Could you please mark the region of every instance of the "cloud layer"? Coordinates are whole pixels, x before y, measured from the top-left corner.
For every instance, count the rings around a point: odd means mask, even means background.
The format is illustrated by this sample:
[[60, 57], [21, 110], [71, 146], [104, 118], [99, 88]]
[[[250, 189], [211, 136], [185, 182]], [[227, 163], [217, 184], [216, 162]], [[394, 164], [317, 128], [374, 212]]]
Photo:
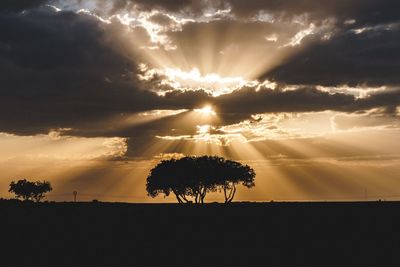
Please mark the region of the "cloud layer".
[[[320, 1], [302, 0], [295, 3], [287, 1], [165, 1], [117, 0], [105, 3], [101, 1], [44, 1], [3, 1], [0, 5], [0, 104], [0, 132], [22, 135], [46, 134], [55, 130], [68, 135], [88, 137], [118, 137], [135, 139], [127, 142], [143, 145], [159, 136], [196, 135], [200, 124], [210, 124], [216, 129], [254, 119], [255, 114], [287, 112], [319, 112], [328, 110], [347, 113], [350, 117], [337, 118], [338, 127], [352, 128], [348, 124], [358, 125], [360, 120], [350, 116], [355, 113], [378, 108], [387, 117], [400, 105], [400, 79], [398, 74], [400, 58], [400, 18], [396, 11], [400, 9], [398, 1]], [[178, 66], [183, 76], [193, 68], [197, 68], [199, 78], [191, 89], [183, 81], [159, 72], [147, 79], [142, 79], [144, 63], [150, 70]], [[212, 121], [187, 120], [188, 113], [207, 104], [215, 108], [219, 118]], [[213, 87], [219, 87], [224, 78], [242, 75], [247, 82], [239, 82], [219, 96], [212, 96]], [[344, 85], [354, 91], [366, 90], [362, 98], [341, 89]], [[161, 110], [168, 112], [144, 119], [143, 112]], [[388, 118], [392, 124], [397, 116]]]

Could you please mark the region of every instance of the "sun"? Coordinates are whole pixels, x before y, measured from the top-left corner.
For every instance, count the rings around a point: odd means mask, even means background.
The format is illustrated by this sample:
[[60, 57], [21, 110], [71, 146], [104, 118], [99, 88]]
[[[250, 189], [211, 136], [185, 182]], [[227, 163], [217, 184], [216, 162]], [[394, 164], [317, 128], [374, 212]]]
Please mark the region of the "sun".
[[206, 116], [215, 116], [216, 114], [216, 113], [211, 106], [208, 105], [200, 109], [195, 109], [194, 111], [201, 114], [201, 115]]

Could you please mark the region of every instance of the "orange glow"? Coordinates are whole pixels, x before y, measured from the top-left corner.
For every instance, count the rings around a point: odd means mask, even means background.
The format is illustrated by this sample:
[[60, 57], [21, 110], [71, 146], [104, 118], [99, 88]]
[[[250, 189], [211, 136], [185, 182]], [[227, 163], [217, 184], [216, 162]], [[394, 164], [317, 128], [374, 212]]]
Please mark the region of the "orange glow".
[[[58, 7], [50, 6], [58, 15], [53, 17], [66, 19], [71, 12], [91, 17], [90, 24], [94, 31], [85, 42], [89, 46], [99, 41], [98, 57], [80, 51], [91, 51], [83, 46], [76, 50], [72, 47], [73, 54], [85, 56], [74, 60], [72, 65], [61, 62], [54, 70], [47, 66], [47, 61], [30, 63], [35, 58], [17, 54], [3, 60], [12, 72], [9, 81], [15, 81], [17, 71], [22, 70], [28, 77], [27, 81], [38, 82], [25, 96], [19, 80], [15, 91], [4, 96], [13, 99], [4, 108], [5, 114], [16, 114], [9, 107], [24, 108], [28, 119], [30, 109], [41, 108], [42, 102], [35, 100], [43, 95], [43, 103], [48, 100], [57, 105], [54, 114], [42, 111], [35, 115], [39, 120], [28, 126], [10, 117], [3, 130], [29, 136], [19, 136], [0, 132], [0, 196], [12, 197], [7, 191], [10, 181], [21, 178], [46, 179], [54, 183], [55, 192], [48, 198], [56, 200], [69, 199], [65, 195], [77, 189], [85, 200], [97, 199], [112, 201], [151, 202], [176, 202], [173, 197], [150, 199], [145, 192], [146, 177], [150, 169], [162, 159], [182, 157], [188, 155], [216, 155], [250, 164], [257, 172], [256, 187], [249, 190], [239, 187], [237, 195], [238, 201], [301, 200], [374, 200], [378, 198], [400, 198], [400, 108], [398, 99], [382, 93], [398, 90], [394, 85], [381, 85], [366, 77], [365, 81], [346, 81], [334, 75], [351, 74], [340, 70], [331, 72], [329, 65], [323, 66], [310, 76], [299, 74], [287, 79], [291, 72], [310, 65], [304, 70], [313, 70], [321, 51], [330, 47], [328, 41], [336, 36], [350, 41], [352, 18], [347, 18], [350, 24], [328, 16], [319, 22], [315, 13], [291, 15], [284, 12], [268, 16], [261, 10], [253, 17], [232, 15], [230, 8], [204, 14], [174, 13], [168, 9], [138, 9], [134, 1], [118, 1], [130, 5], [130, 10], [119, 11], [116, 4], [97, 4], [98, 8], [111, 6], [120, 13], [110, 14], [83, 9], [65, 12]], [[57, 79], [68, 77], [85, 78], [66, 85], [82, 89], [82, 95], [64, 88], [47, 90], [44, 86], [56, 84], [44, 78], [46, 73]], [[17, 39], [0, 45], [7, 51], [32, 48], [29, 44], [19, 46]], [[360, 68], [353, 64], [350, 69], [360, 76], [375, 68]], [[373, 40], [363, 33], [366, 29], [355, 29], [358, 41]], [[328, 72], [341, 83], [329, 82], [329, 75], [316, 79], [319, 70]], [[75, 62], [83, 62], [82, 67], [90, 71], [88, 76], [77, 68]], [[209, 194], [207, 201], [221, 200], [217, 194]], [[54, 124], [72, 128], [50, 129]], [[394, 24], [385, 31], [398, 30], [398, 25]], [[102, 68], [88, 67], [91, 60]], [[190, 1], [206, 5], [214, 1]], [[15, 16], [30, 19], [37, 17], [34, 11], [34, 16]], [[339, 38], [332, 48], [342, 44]], [[383, 30], [386, 26], [382, 25], [373, 31]], [[293, 112], [293, 110], [310, 110], [310, 112]], [[366, 190], [370, 193], [370, 198], [363, 196]], [[70, 48], [75, 42], [71, 43], [62, 48]], [[376, 51], [366, 46], [365, 51]]]
[[[223, 146], [203, 140], [193, 141], [181, 139], [173, 140], [156, 139], [143, 153], [143, 157], [157, 156], [153, 159], [120, 161], [85, 160], [75, 158], [65, 159], [46, 157], [27, 157], [1, 158], [0, 167], [3, 171], [0, 175], [0, 190], [4, 196], [10, 196], [7, 192], [7, 186], [11, 180], [21, 177], [30, 177], [50, 180], [57, 189], [49, 199], [59, 200], [68, 199], [65, 195], [76, 189], [83, 194], [81, 199], [88, 200], [95, 198], [106, 201], [159, 202], [175, 202], [173, 197], [151, 199], [147, 197], [144, 189], [145, 179], [150, 169], [161, 159], [158, 155], [165, 152], [165, 157], [180, 157], [184, 155], [217, 155], [238, 160], [251, 165], [257, 173], [256, 187], [252, 189], [239, 188], [236, 200], [256, 200], [260, 201], [277, 200], [337, 200], [352, 199], [363, 200], [365, 189], [369, 192], [369, 199], [380, 198], [396, 199], [398, 184], [397, 175], [400, 171], [400, 163], [398, 158], [384, 157], [360, 157], [356, 154], [382, 155], [400, 149], [400, 141], [395, 145], [388, 140], [399, 139], [397, 132], [385, 133], [376, 130], [368, 133], [364, 132], [357, 134], [356, 132], [342, 133], [321, 139], [297, 140], [286, 140], [246, 143], [234, 141], [228, 146]], [[57, 142], [52, 135], [48, 147], [40, 145], [41, 153], [50, 155], [46, 150], [55, 151], [50, 142]], [[211, 194], [205, 199], [209, 201], [220, 201], [218, 194]], [[85, 150], [79, 153], [90, 153], [97, 149], [83, 146], [78, 146]], [[26, 154], [33, 154], [34, 137], [32, 145]], [[4, 138], [1, 143], [7, 147]], [[347, 154], [347, 157], [340, 156]]]

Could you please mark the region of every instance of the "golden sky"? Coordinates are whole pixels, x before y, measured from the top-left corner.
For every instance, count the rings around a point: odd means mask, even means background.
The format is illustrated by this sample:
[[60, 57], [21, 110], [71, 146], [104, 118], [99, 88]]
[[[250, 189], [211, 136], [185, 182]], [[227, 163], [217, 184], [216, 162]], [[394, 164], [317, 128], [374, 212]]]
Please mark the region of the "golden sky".
[[[349, 200], [400, 199], [399, 153], [400, 105], [400, 18], [397, 13], [400, 4], [395, 1], [316, 1], [310, 0], [288, 1], [225, 0], [207, 1], [114, 0], [110, 1], [78, 0], [37, 0], [0, 3], [0, 63], [0, 196], [9, 198], [8, 186], [11, 181], [22, 178], [52, 181], [54, 190], [48, 197], [53, 200], [72, 200], [72, 191], [77, 190], [79, 199], [136, 202], [174, 202], [173, 198], [149, 198], [145, 191], [145, 181], [150, 169], [162, 159], [192, 155], [217, 155], [247, 163], [256, 170], [256, 186], [251, 189], [240, 188], [236, 199], [245, 201], [296, 200]], [[220, 196], [211, 194], [205, 201], [218, 201]]]

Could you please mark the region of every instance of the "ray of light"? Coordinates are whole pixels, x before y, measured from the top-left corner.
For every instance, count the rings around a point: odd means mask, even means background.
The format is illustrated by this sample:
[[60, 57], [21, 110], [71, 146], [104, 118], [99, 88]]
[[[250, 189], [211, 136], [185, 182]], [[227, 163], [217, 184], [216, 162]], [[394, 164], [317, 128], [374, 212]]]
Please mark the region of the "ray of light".
[[16, 157], [45, 158], [78, 159], [89, 159], [104, 156], [119, 156], [124, 154], [126, 150], [125, 138], [91, 138], [64, 136], [61, 136], [59, 132], [54, 131], [46, 135], [26, 136], [0, 135], [0, 145], [6, 149], [6, 153], [0, 153], [0, 160], [3, 160]]

